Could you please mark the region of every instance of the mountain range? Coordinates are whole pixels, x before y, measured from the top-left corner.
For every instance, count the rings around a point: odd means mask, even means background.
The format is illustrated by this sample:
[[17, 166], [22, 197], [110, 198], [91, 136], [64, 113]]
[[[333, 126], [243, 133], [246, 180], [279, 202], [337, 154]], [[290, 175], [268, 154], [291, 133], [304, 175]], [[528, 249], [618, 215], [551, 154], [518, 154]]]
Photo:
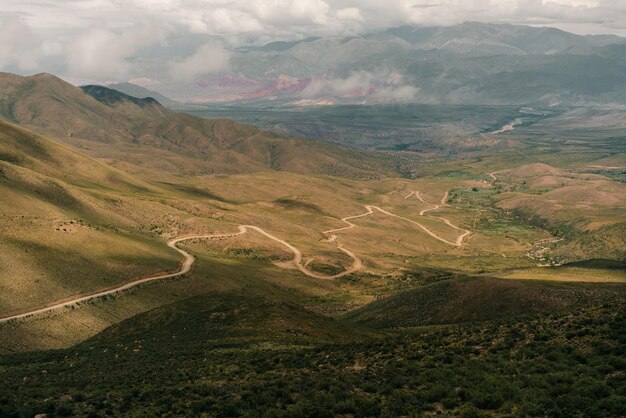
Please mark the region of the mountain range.
[[531, 104], [535, 105], [597, 103], [624, 103], [626, 99], [626, 39], [615, 35], [582, 36], [551, 28], [469, 22], [451, 27], [421, 27], [405, 26], [358, 36], [315, 37], [289, 42], [274, 42], [258, 47], [243, 47], [234, 51], [229, 71], [189, 83], [167, 83], [150, 86], [156, 91], [180, 101], [201, 103], [230, 102], [254, 104], [326, 105], [340, 103], [375, 103], [404, 102], [457, 104]]

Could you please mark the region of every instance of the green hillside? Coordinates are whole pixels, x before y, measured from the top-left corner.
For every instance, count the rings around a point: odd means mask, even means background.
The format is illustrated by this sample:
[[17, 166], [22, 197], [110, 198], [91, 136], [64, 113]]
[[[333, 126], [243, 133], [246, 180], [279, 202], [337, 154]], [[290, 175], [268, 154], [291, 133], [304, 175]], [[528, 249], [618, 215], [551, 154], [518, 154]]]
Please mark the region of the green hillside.
[[0, 256], [0, 282], [4, 289], [0, 298], [0, 310], [4, 313], [33, 306], [125, 280], [129, 278], [177, 268], [179, 258], [159, 240], [141, 230], [133, 219], [120, 212], [116, 203], [119, 199], [132, 200], [127, 195], [134, 195], [138, 201], [141, 195], [154, 193], [159, 189], [142, 181], [33, 133], [0, 121], [0, 231], [0, 241], [4, 250]]
[[587, 306], [592, 306], [626, 299], [626, 288], [621, 284], [571, 284], [565, 283], [516, 281], [490, 278], [462, 278], [442, 281], [408, 290], [376, 301], [348, 313], [343, 318], [348, 321], [374, 328], [407, 328], [433, 324], [459, 323], [475, 321], [483, 321], [535, 314], [561, 313]]

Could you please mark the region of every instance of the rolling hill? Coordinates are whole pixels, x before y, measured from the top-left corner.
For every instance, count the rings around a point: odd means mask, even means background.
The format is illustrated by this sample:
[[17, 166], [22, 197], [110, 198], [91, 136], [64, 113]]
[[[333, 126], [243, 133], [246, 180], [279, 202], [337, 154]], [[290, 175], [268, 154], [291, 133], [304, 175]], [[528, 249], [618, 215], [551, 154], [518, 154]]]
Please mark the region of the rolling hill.
[[[0, 123], [0, 317], [24, 313], [164, 272], [178, 271], [181, 256], [164, 243], [172, 237], [187, 237], [180, 247], [196, 258], [192, 268], [182, 275], [29, 317], [0, 321], [0, 416], [120, 415], [314, 416], [443, 415], [617, 415], [623, 408], [624, 263], [601, 259], [539, 270], [526, 253], [551, 238], [546, 230], [564, 231], [564, 248], [581, 247], [574, 257], [583, 258], [600, 253], [617, 259], [623, 250], [618, 227], [623, 228], [623, 184], [601, 175], [554, 167], [546, 163], [515, 164], [529, 155], [512, 152], [472, 159], [435, 161], [430, 176], [415, 180], [377, 177], [394, 157], [354, 151], [320, 142], [284, 138], [230, 121], [213, 121], [170, 112], [153, 99], [140, 99], [100, 86], [72, 87], [51, 76], [6, 77], [1, 110], [5, 118], [52, 134], [66, 145], [1, 119]], [[593, 231], [606, 240], [602, 248], [586, 245], [582, 232]], [[512, 280], [507, 274], [518, 270], [542, 280]], [[329, 174], [368, 177], [367, 181], [309, 174]], [[543, 395], [556, 382], [560, 395], [554, 399]], [[576, 281], [560, 273], [577, 271]], [[534, 149], [553, 159], [562, 155]], [[253, 225], [245, 234], [240, 226]]]
[[157, 193], [158, 188], [132, 176], [17, 126], [0, 121], [0, 240], [3, 250], [0, 256], [0, 285], [3, 289], [0, 296], [0, 306], [3, 313], [34, 306], [74, 294], [120, 282], [129, 278], [178, 268], [178, 256], [141, 228], [136, 215], [120, 213], [119, 206], [121, 201], [141, 201], [141, 196]]
[[344, 315], [345, 320], [361, 325], [378, 329], [399, 328], [407, 328], [433, 324], [443, 324], [493, 320], [533, 314], [566, 312], [586, 306], [592, 306], [626, 299], [626, 290], [622, 284], [580, 285], [555, 284], [505, 280], [486, 277], [474, 278], [466, 277], [442, 281], [395, 294], [378, 300]]
[[290, 303], [250, 294], [250, 289], [218, 296], [206, 295], [156, 309], [126, 321], [89, 340], [68, 349], [0, 357], [0, 398], [0, 415], [87, 415], [96, 411], [119, 416], [151, 415], [268, 416], [294, 417], [447, 415], [452, 416], [508, 416], [514, 410], [529, 416], [576, 415], [621, 416], [623, 395], [624, 301], [610, 301], [598, 307], [578, 307], [569, 311], [529, 315], [522, 318], [384, 332], [364, 331], [362, 327], [316, 315]]
[[136, 170], [145, 168], [173, 173], [198, 174], [237, 173], [270, 170], [280, 170], [306, 174], [326, 174], [339, 176], [369, 178], [394, 173], [396, 160], [384, 155], [355, 150], [323, 142], [281, 137], [250, 126], [238, 124], [228, 120], [211, 120], [169, 111], [152, 98], [138, 99], [115, 90], [100, 86], [75, 87], [50, 74], [41, 74], [30, 77], [24, 77], [3, 73], [0, 78], [0, 115], [7, 120], [37, 131], [79, 149], [88, 154], [125, 167], [134, 166]]
[[623, 214], [626, 209], [626, 186], [601, 175], [560, 169], [543, 163], [524, 164], [497, 174], [508, 181], [500, 194], [493, 197], [497, 207], [513, 212], [526, 221], [549, 228], [556, 236], [551, 244], [544, 244], [552, 248], [551, 255], [560, 263], [576, 261], [582, 258], [603, 258], [621, 260], [626, 259], [626, 225]]

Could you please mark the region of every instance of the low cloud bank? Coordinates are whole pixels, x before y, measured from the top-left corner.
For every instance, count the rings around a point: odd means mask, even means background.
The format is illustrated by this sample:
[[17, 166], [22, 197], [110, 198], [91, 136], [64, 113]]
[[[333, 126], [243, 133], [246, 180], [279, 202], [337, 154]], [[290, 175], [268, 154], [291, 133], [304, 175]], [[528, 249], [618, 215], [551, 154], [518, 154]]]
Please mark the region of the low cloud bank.
[[404, 82], [403, 76], [395, 71], [368, 72], [364, 71], [353, 71], [345, 77], [335, 77], [321, 76], [313, 78], [300, 94], [303, 99], [313, 99], [325, 97], [332, 97], [360, 99], [370, 102], [409, 102], [414, 101], [420, 89]]
[[186, 57], [180, 59], [176, 59], [169, 65], [169, 73], [172, 80], [180, 82], [190, 82], [204, 75], [217, 73], [226, 71], [229, 65], [231, 54], [223, 45], [216, 43], [209, 43], [200, 47], [192, 54]]

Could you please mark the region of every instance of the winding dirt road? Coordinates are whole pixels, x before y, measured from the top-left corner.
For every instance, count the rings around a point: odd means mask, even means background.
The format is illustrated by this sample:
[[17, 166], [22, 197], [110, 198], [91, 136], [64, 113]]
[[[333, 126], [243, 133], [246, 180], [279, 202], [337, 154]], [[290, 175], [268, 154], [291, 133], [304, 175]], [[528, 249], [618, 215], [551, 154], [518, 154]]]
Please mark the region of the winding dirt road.
[[[354, 228], [356, 225], [350, 222], [350, 220], [374, 214], [374, 209], [386, 215], [409, 222], [417, 226], [429, 235], [434, 238], [449, 245], [458, 247], [463, 245], [463, 241], [471, 232], [452, 224], [447, 218], [435, 216], [430, 217], [443, 221], [446, 225], [464, 232], [453, 242], [448, 240], [435, 233], [420, 223], [408, 218], [392, 213], [377, 206], [371, 205], [365, 205], [367, 212], [357, 215], [342, 218], [341, 221], [348, 224], [348, 226], [340, 228], [323, 231], [323, 234], [333, 234], [324, 242], [332, 242], [337, 240], [337, 236], [333, 233], [342, 231]], [[426, 212], [438, 209], [442, 206], [447, 206], [447, 200], [450, 192], [446, 191], [441, 199], [440, 204], [421, 211], [419, 216], [423, 216]], [[418, 200], [426, 204], [431, 204], [425, 201], [419, 191], [413, 191], [403, 198], [407, 199], [412, 196], [416, 196]]]
[[52, 302], [43, 307], [17, 314], [0, 318], [0, 324], [15, 320], [23, 319], [38, 315], [62, 308], [74, 306], [87, 301], [118, 293], [132, 288], [148, 282], [164, 280], [184, 275], [190, 271], [195, 261], [194, 256], [176, 246], [177, 243], [188, 240], [204, 238], [208, 238], [215, 239], [232, 237], [244, 233], [240, 227], [240, 232], [232, 234], [200, 235], [181, 237], [168, 241], [167, 245], [182, 254], [184, 259], [178, 272], [167, 274], [148, 277], [132, 281], [115, 287], [97, 291], [93, 293], [78, 297], [74, 299]]
[[[358, 226], [348, 221], [350, 220], [363, 217], [374, 214], [371, 208], [367, 206], [365, 206], [368, 211], [362, 214], [345, 217], [340, 220], [349, 226], [340, 228], [328, 230], [321, 233], [325, 234], [331, 234], [335, 232], [339, 232], [353, 228]], [[337, 238], [336, 235], [332, 235], [327, 242], [332, 242]]]
[[[119, 293], [149, 282], [159, 281], [182, 276], [190, 271], [195, 261], [195, 257], [184, 250], [177, 247], [180, 242], [197, 239], [226, 239], [245, 234], [252, 230], [286, 247], [293, 255], [292, 262], [295, 267], [304, 274], [315, 279], [329, 280], [345, 276], [363, 268], [362, 260], [339, 242], [336, 233], [357, 227], [351, 220], [360, 218], [374, 214], [374, 210], [386, 215], [406, 221], [417, 226], [432, 237], [449, 245], [458, 247], [463, 245], [463, 239], [471, 232], [453, 225], [448, 219], [441, 217], [433, 217], [440, 219], [449, 226], [465, 232], [453, 242], [439, 236], [420, 223], [405, 217], [395, 214], [373, 205], [365, 205], [366, 213], [345, 217], [340, 220], [348, 226], [322, 231], [330, 237], [324, 241], [328, 243], [337, 242], [337, 248], [352, 259], [352, 265], [343, 271], [333, 275], [323, 275], [310, 270], [307, 263], [302, 263], [302, 252], [297, 248], [286, 241], [267, 232], [258, 226], [250, 225], [239, 225], [236, 233], [206, 235], [196, 235], [179, 237], [168, 241], [167, 245], [180, 253], [184, 258], [178, 272], [157, 275], [139, 279], [117, 286], [99, 290], [89, 294], [79, 296], [73, 299], [66, 298], [62, 300], [49, 303], [42, 307], [0, 318], [0, 324], [29, 318], [63, 308], [75, 306], [81, 303]], [[445, 205], [448, 197], [448, 192], [446, 191], [439, 205], [434, 205], [434, 207], [420, 212], [420, 216], [428, 211], [438, 209], [441, 205]], [[414, 195], [422, 202], [428, 204], [422, 197], [420, 192], [416, 191], [410, 193], [405, 199]]]
[[[423, 217], [425, 213], [438, 209], [439, 209], [440, 205], [434, 205], [430, 208], [425, 209], [421, 211], [420, 211], [419, 215]], [[425, 204], [432, 204], [424, 200], [420, 192], [418, 192], [420, 191], [414, 192], [418, 200]], [[447, 195], [444, 195], [445, 198], [447, 198]]]
[[[111, 288], [98, 291], [72, 299], [52, 302], [47, 304], [43, 307], [4, 317], [0, 317], [0, 324], [12, 321], [29, 318], [63, 308], [75, 306], [81, 303], [115, 294], [149, 282], [159, 281], [182, 276], [190, 271], [195, 261], [195, 257], [184, 250], [177, 247], [179, 242], [197, 239], [223, 239], [238, 236], [246, 233], [250, 230], [254, 230], [264, 236], [281, 244], [293, 253], [292, 263], [305, 275], [318, 279], [335, 279], [352, 273], [362, 268], [362, 261], [353, 253], [339, 244], [337, 248], [353, 259], [353, 263], [351, 267], [337, 274], [328, 276], [315, 273], [302, 264], [302, 255], [301, 251], [286, 241], [271, 234], [256, 226], [250, 225], [240, 225], [238, 233], [206, 235], [195, 235], [176, 238], [168, 241], [167, 245], [182, 254], [184, 258], [179, 271], [174, 273], [152, 276], [136, 280]], [[356, 217], [348, 217], [351, 219]]]
[[[463, 241], [467, 236], [471, 234], [471, 231], [459, 227], [451, 223], [450, 220], [444, 217], [428, 215], [430, 217], [441, 220], [443, 222], [448, 226], [463, 232], [456, 238], [455, 243], [444, 239], [439, 236], [420, 224], [407, 218], [402, 218], [419, 226], [423, 229], [430, 235], [441, 241], [451, 245], [458, 246], [456, 247], [463, 245]], [[430, 208], [424, 209], [419, 212], [419, 216], [424, 216], [427, 212], [439, 209], [442, 206], [447, 206], [447, 200], [450, 192], [446, 191], [438, 204], [433, 204], [424, 200], [424, 199], [420, 191], [414, 191], [405, 197], [405, 199], [411, 196], [415, 196], [421, 203], [432, 205]], [[392, 216], [396, 216], [389, 213], [386, 213]]]
[[256, 226], [250, 225], [243, 225], [238, 227], [245, 232], [249, 229], [254, 230], [263, 235], [283, 245], [293, 253], [293, 257], [292, 261], [296, 268], [306, 275], [313, 278], [326, 280], [339, 278], [352, 273], [362, 268], [362, 261], [353, 253], [339, 244], [338, 244], [337, 248], [352, 258], [353, 262], [352, 266], [345, 270], [337, 274], [328, 276], [329, 275], [322, 275], [309, 270], [306, 266], [302, 264], [302, 254], [300, 250], [286, 241], [271, 234]]
[[504, 171], [507, 171], [505, 170], [498, 170], [500, 171], [495, 171], [488, 174], [493, 180], [494, 181], [498, 180], [497, 179], [495, 175], [496, 174], [500, 173]]

